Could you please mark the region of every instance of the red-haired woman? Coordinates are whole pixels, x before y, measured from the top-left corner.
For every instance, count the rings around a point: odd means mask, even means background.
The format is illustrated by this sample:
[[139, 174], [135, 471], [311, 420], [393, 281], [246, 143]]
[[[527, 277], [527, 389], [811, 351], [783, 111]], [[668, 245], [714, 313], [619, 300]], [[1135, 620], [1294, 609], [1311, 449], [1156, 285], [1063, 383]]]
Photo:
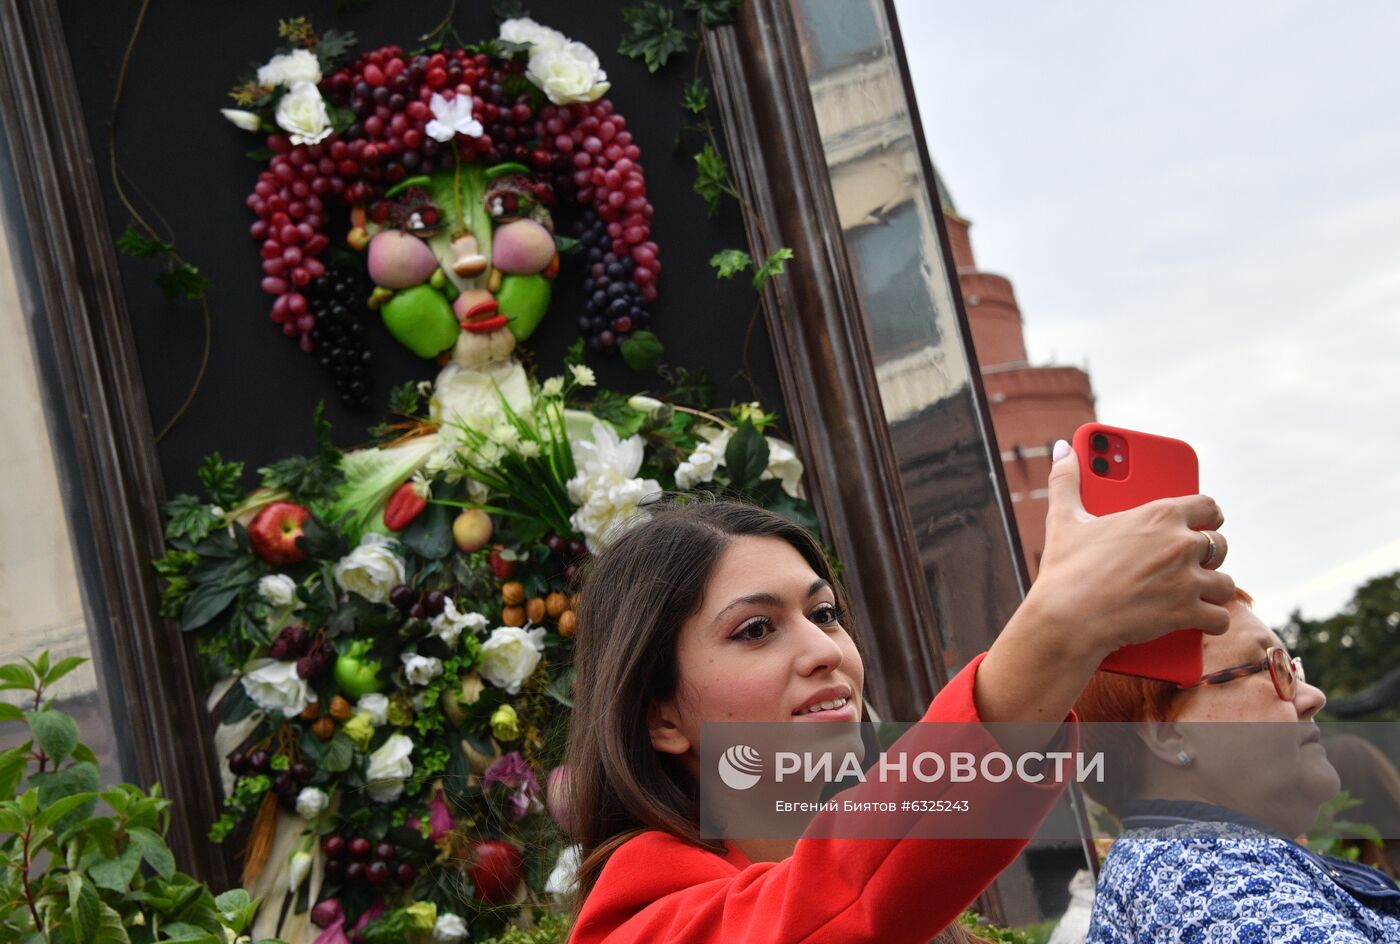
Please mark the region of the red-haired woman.
[[[720, 842], [700, 838], [697, 789], [699, 731], [705, 722], [854, 722], [862, 716], [863, 668], [844, 607], [844, 594], [816, 540], [777, 515], [741, 504], [718, 502], [666, 506], [616, 540], [597, 558], [582, 590], [576, 646], [574, 708], [568, 752], [576, 837], [582, 846], [575, 944], [767, 942], [926, 942], [952, 921], [1020, 851], [1025, 840], [819, 839]], [[1077, 464], [1067, 443], [1058, 443], [1051, 475], [1047, 542], [1037, 583], [991, 649], [950, 680], [923, 718], [930, 721], [1061, 722], [1102, 658], [1120, 645], [1151, 639], [1186, 624], [1223, 632], [1234, 583], [1201, 562], [1218, 564], [1225, 548], [1218, 506], [1203, 496], [1165, 500], [1127, 513], [1094, 519], [1079, 504]], [[1056, 789], [1025, 787], [1025, 803], [1038, 819], [1054, 802]]]
[[1310, 828], [1321, 806], [1339, 792], [1338, 776], [1327, 757], [1314, 719], [1327, 700], [1320, 689], [1307, 683], [1300, 661], [1289, 656], [1280, 639], [1254, 614], [1248, 594], [1238, 590], [1226, 608], [1231, 619], [1226, 634], [1204, 639], [1204, 678], [1189, 687], [1098, 672], [1075, 707], [1082, 721], [1115, 723], [1083, 725], [1085, 752], [1102, 749], [1119, 761], [1112, 770], [1129, 774], [1086, 785], [1091, 795], [1119, 815], [1125, 830], [1113, 843], [1099, 881], [1088, 939], [1091, 944], [1211, 941], [1308, 942], [1400, 942], [1400, 890], [1381, 872], [1345, 860], [1316, 854], [1293, 840]]

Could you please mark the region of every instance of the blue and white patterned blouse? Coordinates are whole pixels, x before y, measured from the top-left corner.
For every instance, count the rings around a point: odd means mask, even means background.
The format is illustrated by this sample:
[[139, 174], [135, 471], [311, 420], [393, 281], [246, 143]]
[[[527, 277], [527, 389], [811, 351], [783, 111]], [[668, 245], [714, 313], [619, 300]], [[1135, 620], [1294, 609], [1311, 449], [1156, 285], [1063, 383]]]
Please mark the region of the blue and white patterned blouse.
[[1152, 800], [1153, 809], [1141, 816], [1123, 816], [1125, 831], [1114, 841], [1100, 877], [1086, 944], [1368, 944], [1378, 942], [1400, 943], [1400, 891], [1376, 870], [1316, 854], [1240, 814], [1201, 804], [1174, 804]]

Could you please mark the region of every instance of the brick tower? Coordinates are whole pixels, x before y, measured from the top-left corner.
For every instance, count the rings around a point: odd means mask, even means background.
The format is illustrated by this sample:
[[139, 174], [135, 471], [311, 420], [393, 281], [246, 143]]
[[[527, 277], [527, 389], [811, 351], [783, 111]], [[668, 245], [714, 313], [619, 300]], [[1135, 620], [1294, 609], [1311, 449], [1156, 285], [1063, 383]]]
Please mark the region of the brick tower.
[[960, 285], [1023, 548], [1032, 580], [1036, 575], [1044, 545], [1050, 451], [1055, 439], [1070, 439], [1077, 426], [1095, 419], [1094, 398], [1088, 373], [1076, 367], [1053, 365], [1031, 366], [1026, 352], [1021, 315], [1009, 279], [977, 268], [969, 236], [970, 221], [959, 214], [941, 180], [937, 181]]

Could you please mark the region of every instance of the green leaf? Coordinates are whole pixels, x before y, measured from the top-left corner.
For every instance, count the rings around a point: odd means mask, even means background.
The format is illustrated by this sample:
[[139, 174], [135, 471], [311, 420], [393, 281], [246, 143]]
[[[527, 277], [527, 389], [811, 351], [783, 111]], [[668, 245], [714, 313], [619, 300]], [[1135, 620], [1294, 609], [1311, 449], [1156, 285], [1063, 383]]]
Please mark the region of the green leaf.
[[181, 613], [181, 629], [187, 632], [196, 630], [210, 623], [221, 614], [238, 598], [243, 588], [239, 585], [229, 586], [207, 583], [196, 586], [187, 599]]
[[223, 920], [236, 934], [240, 934], [251, 920], [256, 908], [248, 892], [241, 888], [235, 888], [218, 895], [214, 901]]
[[391, 390], [389, 401], [389, 409], [391, 413], [406, 416], [413, 416], [417, 414], [421, 398], [419, 394], [417, 382], [410, 380]]
[[765, 438], [750, 421], [744, 420], [731, 437], [726, 449], [725, 462], [734, 488], [743, 491], [755, 486], [768, 465], [769, 448]]
[[780, 247], [766, 259], [756, 272], [753, 279], [753, 286], [756, 291], [761, 291], [764, 285], [769, 278], [785, 271], [785, 261], [790, 260], [794, 257], [793, 249], [786, 247]]
[[70, 754], [78, 742], [79, 734], [77, 725], [73, 718], [61, 712], [49, 709], [45, 709], [25, 713], [35, 740], [48, 758], [50, 762], [56, 765]]
[[37, 684], [37, 680], [33, 673], [25, 666], [15, 663], [0, 665], [0, 690], [34, 690]]
[[118, 856], [99, 859], [89, 866], [88, 874], [93, 882], [98, 888], [105, 889], [121, 894], [127, 891], [139, 868], [141, 859], [140, 849], [132, 843]]
[[565, 366], [582, 365], [584, 358], [584, 340], [580, 338], [574, 341], [567, 350], [564, 356], [563, 362]]
[[93, 939], [93, 944], [130, 944], [130, 940], [120, 914], [108, 904], [103, 901], [100, 905], [98, 928]]
[[715, 149], [711, 143], [706, 142], [701, 151], [694, 156], [697, 170], [697, 177], [693, 185], [694, 191], [707, 201], [710, 216], [718, 216], [723, 196], [733, 192], [728, 180], [728, 167], [724, 159]]
[[691, 370], [684, 367], [676, 367], [671, 389], [664, 398], [669, 401], [705, 410], [713, 400], [714, 392], [713, 384], [706, 369]]
[[734, 22], [736, 14], [742, 5], [743, 0], [684, 0], [682, 5], [685, 10], [696, 14], [699, 21], [703, 26], [710, 27], [730, 24]]
[[22, 720], [24, 716], [23, 711], [17, 706], [7, 703], [0, 703], [0, 722], [18, 720]]
[[317, 444], [317, 454], [313, 457], [293, 456], [259, 470], [266, 488], [285, 489], [292, 493], [295, 500], [304, 504], [335, 500], [336, 486], [343, 480], [338, 467], [343, 453], [330, 442], [331, 425], [325, 418], [325, 403], [321, 401], [313, 414], [313, 427]]
[[683, 91], [682, 98], [682, 107], [693, 114], [702, 115], [707, 111], [709, 103], [709, 90], [703, 80], [697, 79], [687, 84]]
[[51, 667], [44, 676], [44, 682], [46, 686], [50, 686], [87, 661], [87, 657], [71, 656], [62, 659]]
[[638, 330], [621, 343], [621, 356], [629, 367], [636, 371], [654, 370], [663, 352], [663, 346], [655, 334], [646, 330]]
[[[79, 762], [52, 773], [31, 776], [30, 784], [38, 789], [41, 803], [44, 807], [44, 825], [52, 825], [56, 832], [62, 832], [91, 816], [96, 804], [97, 793], [101, 788], [100, 772], [96, 764], [89, 762]], [[47, 818], [60, 801], [74, 796], [87, 797], [84, 801], [71, 806], [57, 819]]]
[[96, 933], [100, 915], [99, 900], [96, 888], [79, 872], [69, 872], [66, 877], [69, 907], [69, 917], [72, 923], [75, 939], [80, 942], [89, 941]]
[[194, 542], [202, 540], [222, 524], [222, 518], [211, 511], [210, 506], [193, 495], [184, 494], [162, 504], [162, 511], [168, 518], [164, 534], [168, 542], [185, 537]]
[[264, 147], [258, 147], [245, 152], [245, 157], [249, 159], [260, 163], [264, 163], [271, 160], [276, 154], [270, 148]]
[[175, 865], [173, 856], [161, 837], [149, 829], [141, 827], [133, 827], [128, 832], [128, 836], [140, 851], [141, 857], [161, 878], [169, 880], [175, 872]]
[[145, 235], [138, 231], [134, 225], [129, 223], [121, 236], [117, 239], [117, 247], [122, 253], [137, 258], [144, 258], [172, 253], [175, 247], [171, 244], [164, 242], [154, 237]]
[[554, 240], [557, 252], [561, 254], [570, 254], [578, 251], [580, 246], [580, 240], [575, 238], [554, 235]]
[[665, 66], [671, 56], [686, 51], [686, 38], [684, 33], [674, 25], [674, 11], [655, 2], [648, 2], [638, 7], [623, 8], [622, 12], [623, 20], [628, 29], [618, 48], [619, 53], [635, 59], [643, 59], [649, 71], [654, 72]]
[[708, 263], [717, 270], [717, 278], [728, 279], [752, 266], [754, 261], [747, 252], [735, 249], [724, 249], [712, 256]]
[[342, 732], [337, 732], [329, 741], [325, 742], [325, 750], [319, 765], [322, 770], [331, 773], [340, 773], [348, 770], [354, 759], [354, 745], [350, 738]]
[[358, 37], [351, 31], [329, 29], [320, 35], [314, 51], [324, 73], [328, 73], [332, 71], [339, 60], [345, 57], [358, 43]]
[[93, 792], [71, 794], [60, 798], [44, 806], [41, 812], [35, 817], [35, 826], [50, 827], [69, 814], [95, 801], [97, 794]]
[[166, 271], [157, 274], [155, 281], [167, 298], [173, 300], [181, 297], [193, 300], [203, 298], [210, 283], [208, 279], [200, 273], [198, 268], [189, 263], [181, 263]]
[[320, 560], [337, 560], [348, 552], [348, 547], [345, 539], [339, 532], [323, 523], [319, 517], [313, 515], [302, 523], [303, 535], [297, 539], [297, 546], [307, 553], [309, 557]]
[[243, 492], [238, 483], [244, 469], [244, 464], [240, 462], [224, 462], [219, 453], [215, 452], [204, 459], [197, 473], [199, 479], [213, 503], [226, 509], [234, 507], [243, 497]]
[[26, 742], [0, 754], [0, 799], [13, 797], [28, 765], [32, 742]]
[[451, 509], [445, 505], [430, 503], [403, 531], [400, 537], [401, 543], [410, 550], [429, 560], [439, 560], [446, 557], [454, 548]]
[[164, 936], [163, 941], [176, 942], [183, 944], [225, 944], [227, 943], [209, 931], [191, 924], [180, 922], [165, 925], [162, 929]]

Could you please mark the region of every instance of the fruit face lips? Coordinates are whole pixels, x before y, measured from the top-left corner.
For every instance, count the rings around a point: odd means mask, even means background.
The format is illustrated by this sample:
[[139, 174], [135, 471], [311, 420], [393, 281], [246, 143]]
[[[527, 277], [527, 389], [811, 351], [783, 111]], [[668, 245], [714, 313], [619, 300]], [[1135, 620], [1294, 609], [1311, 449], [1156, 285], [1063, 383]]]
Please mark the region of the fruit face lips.
[[443, 295], [429, 285], [418, 285], [398, 293], [382, 306], [382, 317], [386, 327], [396, 340], [421, 357], [430, 359], [454, 345], [461, 330], [451, 306]]
[[303, 506], [290, 502], [275, 502], [260, 510], [248, 527], [249, 539], [255, 554], [264, 561], [275, 566], [281, 566], [296, 563], [306, 559], [307, 554], [296, 545], [296, 540], [303, 535], [302, 523], [310, 516], [310, 511]]
[[476, 333], [488, 333], [506, 326], [509, 320], [499, 312], [499, 306], [496, 300], [489, 292], [482, 289], [468, 289], [460, 294], [453, 304], [453, 309], [462, 329]]
[[518, 341], [525, 341], [535, 331], [547, 310], [552, 292], [550, 283], [543, 275], [508, 275], [503, 277], [500, 289], [495, 295], [501, 311], [509, 320], [510, 330]]

